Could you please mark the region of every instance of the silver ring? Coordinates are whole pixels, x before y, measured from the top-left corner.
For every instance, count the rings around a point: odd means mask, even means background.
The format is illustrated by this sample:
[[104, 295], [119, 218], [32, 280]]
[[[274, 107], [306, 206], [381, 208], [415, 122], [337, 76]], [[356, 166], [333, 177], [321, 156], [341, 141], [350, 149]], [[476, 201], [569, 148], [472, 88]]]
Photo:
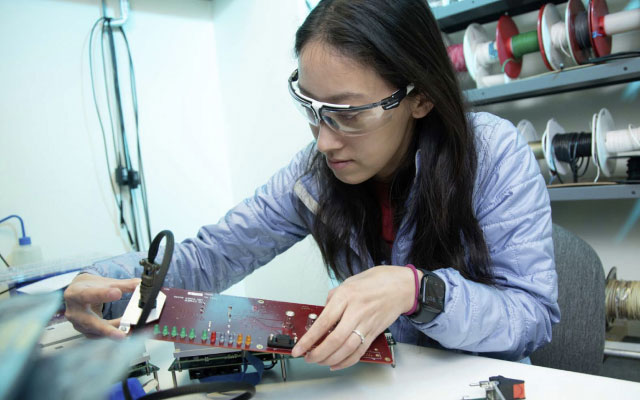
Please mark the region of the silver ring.
[[352, 330], [352, 333], [354, 333], [359, 336], [361, 344], [364, 344], [365, 340], [365, 336], [360, 332], [357, 330]]

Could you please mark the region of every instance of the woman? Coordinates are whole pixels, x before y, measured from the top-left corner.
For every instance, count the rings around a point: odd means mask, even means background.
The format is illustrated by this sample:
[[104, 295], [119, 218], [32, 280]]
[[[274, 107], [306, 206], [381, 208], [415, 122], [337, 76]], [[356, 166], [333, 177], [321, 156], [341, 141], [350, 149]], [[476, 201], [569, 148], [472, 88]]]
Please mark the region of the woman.
[[[202, 227], [197, 237], [177, 245], [165, 286], [220, 292], [311, 233], [316, 240], [329, 271], [343, 283], [329, 293], [324, 311], [295, 347], [292, 355], [337, 369], [355, 364], [376, 336], [389, 327], [397, 341], [418, 344], [439, 344], [447, 348], [476, 352], [518, 361], [551, 339], [551, 325], [559, 320], [548, 195], [535, 160], [527, 145], [518, 141], [514, 125], [490, 114], [466, 114], [462, 97], [436, 23], [425, 1], [411, 0], [324, 0], [314, 9], [297, 32], [295, 48], [300, 63], [289, 79], [289, 89], [295, 102], [309, 122], [315, 140], [253, 195], [230, 211], [218, 224]], [[76, 327], [89, 334], [119, 336], [116, 320], [106, 322], [93, 312], [105, 303], [103, 316], [111, 318], [121, 313], [127, 303], [119, 298], [134, 289], [137, 279], [116, 280], [141, 274], [131, 256], [95, 265], [78, 277], [66, 292], [67, 316]], [[309, 349], [331, 329], [331, 333], [313, 351]]]

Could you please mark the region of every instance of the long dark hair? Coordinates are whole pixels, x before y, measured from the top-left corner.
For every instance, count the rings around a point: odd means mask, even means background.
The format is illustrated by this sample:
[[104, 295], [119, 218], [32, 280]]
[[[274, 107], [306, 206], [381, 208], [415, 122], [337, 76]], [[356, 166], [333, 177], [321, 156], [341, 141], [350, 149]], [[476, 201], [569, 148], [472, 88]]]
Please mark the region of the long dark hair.
[[[425, 0], [323, 0], [315, 7], [296, 33], [295, 51], [298, 56], [309, 41], [319, 40], [361, 64], [373, 67], [383, 79], [399, 89], [413, 82], [417, 93], [423, 94], [435, 106], [427, 116], [416, 121], [411, 147], [392, 181], [390, 195], [396, 230], [402, 218], [409, 218], [416, 226], [408, 261], [419, 267], [432, 270], [444, 267], [454, 267], [465, 277], [478, 282], [492, 283], [487, 245], [473, 210], [472, 197], [477, 165], [475, 139], [467, 121], [465, 104], [436, 22]], [[321, 187], [315, 222], [311, 231], [320, 248], [326, 267], [342, 280], [354, 274], [352, 245], [364, 256], [368, 253], [376, 265], [389, 260], [389, 251], [381, 237], [381, 210], [371, 181], [355, 185], [345, 184], [336, 178], [319, 152], [314, 152], [309, 172], [316, 176]], [[420, 154], [416, 172], [415, 155], [419, 149]], [[353, 231], [356, 243], [350, 242]], [[414, 195], [408, 196], [413, 185]]]

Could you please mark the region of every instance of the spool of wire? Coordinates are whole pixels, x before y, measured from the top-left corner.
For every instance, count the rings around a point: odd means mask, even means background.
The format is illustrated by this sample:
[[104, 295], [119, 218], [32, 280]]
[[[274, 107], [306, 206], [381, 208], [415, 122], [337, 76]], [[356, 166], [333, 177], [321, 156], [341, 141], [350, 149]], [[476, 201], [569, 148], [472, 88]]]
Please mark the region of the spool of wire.
[[536, 30], [524, 33], [513, 36], [510, 43], [514, 58], [518, 59], [522, 58], [526, 54], [533, 53], [539, 51], [540, 47], [539, 46], [537, 31]]
[[630, 157], [627, 162], [627, 179], [630, 181], [640, 181], [640, 156], [633, 156], [635, 157]]
[[[552, 141], [553, 151], [557, 160], [568, 163], [571, 169], [573, 176], [573, 181], [577, 182], [579, 177], [584, 176], [588, 167], [591, 154], [591, 147], [592, 137], [591, 133], [581, 132], [576, 133], [568, 133], [558, 134], [554, 136]], [[583, 172], [579, 172], [583, 167]], [[585, 165], [584, 159], [587, 160]]]
[[466, 72], [467, 69], [464, 56], [463, 43], [452, 45], [447, 47], [447, 51], [450, 59], [454, 67], [457, 72]]
[[607, 325], [611, 325], [616, 319], [629, 320], [640, 320], [640, 281], [624, 281], [616, 279], [616, 268], [614, 267], [608, 275], [605, 290], [605, 308]]
[[580, 49], [587, 49], [591, 48], [590, 33], [588, 15], [586, 11], [576, 14], [574, 23], [575, 31], [575, 36]]

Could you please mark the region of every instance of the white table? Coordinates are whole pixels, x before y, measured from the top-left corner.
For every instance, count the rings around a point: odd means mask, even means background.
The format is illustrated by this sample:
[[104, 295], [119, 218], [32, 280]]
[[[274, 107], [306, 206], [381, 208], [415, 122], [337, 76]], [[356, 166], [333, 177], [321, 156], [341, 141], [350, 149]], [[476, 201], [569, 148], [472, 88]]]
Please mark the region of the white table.
[[[283, 382], [279, 367], [264, 372], [262, 383], [257, 386], [256, 399], [302, 399], [306, 400], [323, 399], [455, 399], [484, 397], [484, 389], [468, 386], [497, 375], [524, 380], [527, 399], [640, 399], [640, 383], [583, 374], [473, 356], [403, 344], [397, 344], [396, 349], [397, 368], [384, 365], [361, 363], [344, 370], [332, 372], [326, 367], [305, 363], [303, 359], [287, 359], [287, 381]], [[147, 345], [151, 355], [151, 362], [161, 368], [159, 372], [161, 389], [172, 388], [171, 374], [166, 370], [172, 361], [173, 344], [165, 342], [152, 341]], [[189, 384], [188, 372], [178, 373], [178, 385]]]

